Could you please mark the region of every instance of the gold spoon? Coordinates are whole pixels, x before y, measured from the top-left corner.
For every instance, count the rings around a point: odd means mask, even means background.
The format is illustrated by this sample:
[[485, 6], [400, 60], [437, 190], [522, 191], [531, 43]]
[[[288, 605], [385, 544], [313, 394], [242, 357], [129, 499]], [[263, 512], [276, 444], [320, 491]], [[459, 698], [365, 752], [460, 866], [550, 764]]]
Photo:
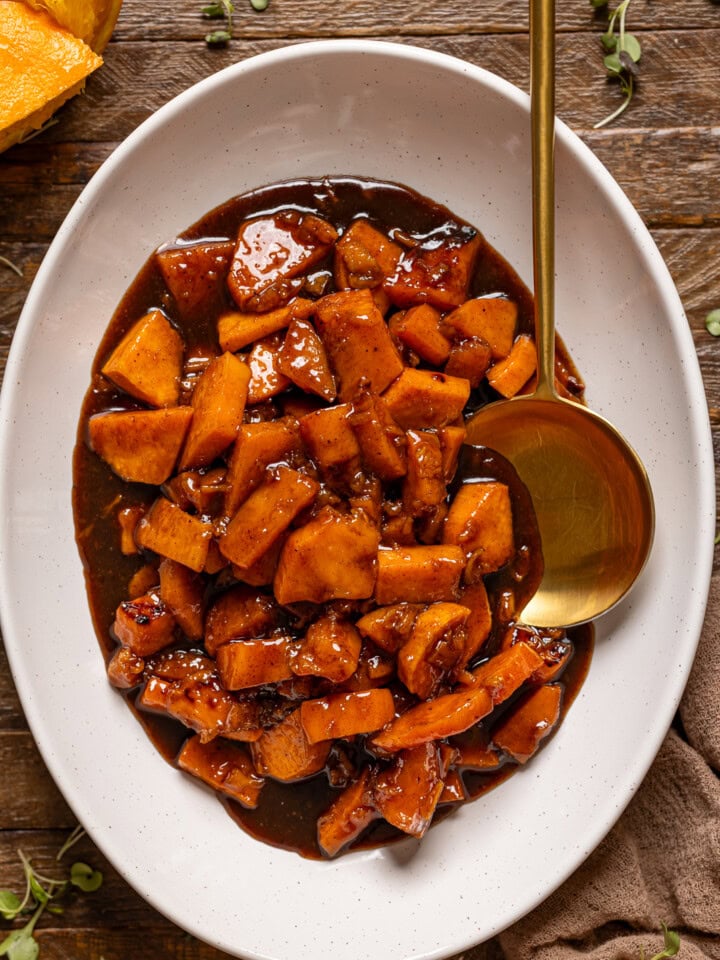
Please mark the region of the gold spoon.
[[570, 626], [588, 621], [610, 609], [624, 597], [641, 572], [651, 548], [654, 530], [654, 502], [647, 474], [637, 454], [605, 419], [576, 402], [559, 397], [554, 387], [554, 319], [554, 0], [530, 0], [532, 185], [533, 189], [533, 257], [535, 296], [535, 336], [538, 353], [537, 385], [533, 394], [495, 402], [481, 409], [468, 423], [467, 442], [496, 449], [510, 461], [529, 490], [538, 519], [545, 570], [537, 592], [516, 616], [526, 623], [544, 627]]

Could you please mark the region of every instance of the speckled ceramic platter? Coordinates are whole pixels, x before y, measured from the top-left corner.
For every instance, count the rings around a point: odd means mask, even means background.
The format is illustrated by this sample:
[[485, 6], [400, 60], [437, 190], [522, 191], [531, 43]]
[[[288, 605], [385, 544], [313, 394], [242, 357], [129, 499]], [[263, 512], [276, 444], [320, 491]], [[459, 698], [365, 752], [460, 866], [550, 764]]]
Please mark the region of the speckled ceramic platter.
[[426, 960], [448, 956], [496, 933], [539, 903], [578, 866], [611, 827], [645, 774], [671, 720], [695, 652], [709, 583], [714, 525], [713, 459], [702, 382], [683, 310], [665, 267], [641, 220], [604, 168], [566, 127], [558, 125], [557, 323], [587, 381], [589, 403], [621, 428], [647, 465], [657, 504], [657, 535], [649, 564], [630, 598], [598, 624], [596, 652], [587, 682], [558, 734], [527, 769], [431, 830], [426, 839], [319, 863], [254, 841], [234, 825], [209, 791], [163, 762], [119, 697], [109, 687], [86, 606], [82, 570], [73, 538], [71, 456], [80, 406], [99, 339], [127, 285], [154, 248], [226, 198], [254, 187], [290, 177], [345, 173], [405, 182], [475, 224], [529, 283], [531, 276], [528, 99], [508, 83], [463, 62], [412, 47], [372, 42], [328, 41], [279, 50], [235, 65], [190, 89], [143, 124], [107, 161], [74, 206], [37, 275], [14, 340], [2, 394], [0, 452], [1, 580], [2, 624], [13, 672], [27, 716], [49, 768], [76, 814], [123, 876], [158, 909], [195, 935], [234, 955], [265, 960]]

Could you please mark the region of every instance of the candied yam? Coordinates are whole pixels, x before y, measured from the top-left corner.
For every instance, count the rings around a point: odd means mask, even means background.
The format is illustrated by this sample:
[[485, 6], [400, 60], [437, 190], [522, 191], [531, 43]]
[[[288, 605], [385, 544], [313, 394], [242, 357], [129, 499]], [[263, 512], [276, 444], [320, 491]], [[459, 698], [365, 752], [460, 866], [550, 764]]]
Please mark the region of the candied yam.
[[404, 429], [423, 429], [444, 426], [455, 421], [461, 416], [470, 394], [470, 383], [465, 379], [453, 377], [437, 371], [423, 370], [406, 367], [394, 382], [386, 390], [383, 397], [391, 416]]
[[251, 754], [256, 771], [259, 775], [269, 777], [282, 782], [295, 782], [310, 776], [322, 770], [330, 752], [331, 742], [327, 741], [310, 744], [304, 732], [300, 718], [299, 707], [273, 727], [263, 732], [262, 736], [251, 745]]
[[436, 309], [428, 304], [422, 304], [405, 311], [401, 319], [396, 325], [394, 331], [400, 342], [414, 352], [421, 358], [432, 365], [439, 366], [445, 363], [451, 351], [451, 343], [440, 330], [441, 316]]
[[443, 319], [445, 328], [455, 340], [469, 340], [475, 338], [486, 342], [490, 347], [493, 359], [498, 360], [507, 356], [511, 349], [516, 328], [518, 311], [515, 303], [504, 297], [493, 296], [476, 298], [465, 301]]
[[227, 515], [232, 516], [247, 497], [261, 482], [265, 474], [266, 467], [284, 460], [299, 447], [299, 436], [293, 424], [285, 419], [265, 422], [245, 424], [241, 426], [230, 458], [228, 472], [226, 477], [227, 489], [224, 508]]
[[362, 644], [361, 637], [357, 630], [351, 623], [330, 614], [323, 614], [310, 625], [291, 660], [291, 668], [296, 675], [323, 677], [335, 683], [341, 683], [350, 678], [357, 668]]
[[367, 219], [356, 219], [350, 226], [337, 243], [335, 249], [334, 272], [336, 286], [340, 289], [376, 288], [387, 278], [393, 275], [403, 249], [370, 224]]
[[467, 226], [458, 231], [456, 235], [438, 242], [433, 240], [427, 245], [421, 245], [403, 252], [394, 275], [385, 282], [384, 288], [393, 303], [400, 308], [410, 307], [416, 304], [427, 303], [441, 311], [450, 310], [466, 301], [471, 274], [482, 238]]
[[217, 649], [216, 657], [218, 672], [223, 685], [228, 690], [239, 690], [278, 682], [294, 676], [289, 665], [289, 641], [287, 637], [280, 636], [269, 639], [250, 639], [236, 640], [225, 643]]
[[537, 355], [534, 342], [529, 335], [521, 335], [516, 339], [508, 356], [492, 366], [487, 372], [487, 379], [491, 386], [506, 399], [512, 397], [520, 392], [536, 371], [537, 361]]
[[146, 563], [133, 574], [129, 581], [127, 590], [129, 599], [135, 599], [149, 592], [158, 585], [158, 571], [154, 564]]
[[216, 675], [214, 661], [198, 652], [175, 648], [161, 651], [147, 659], [147, 669], [149, 673], [165, 680], [184, 680], [189, 679], [208, 680]]
[[379, 816], [369, 786], [369, 771], [365, 770], [358, 779], [343, 790], [325, 813], [318, 818], [317, 837], [320, 849], [327, 857], [333, 857], [349, 844], [358, 838], [363, 831]]
[[282, 534], [267, 551], [249, 567], [242, 569], [233, 564], [232, 569], [233, 575], [239, 580], [252, 586], [267, 586], [273, 583], [280, 556], [286, 537]]
[[309, 743], [317, 743], [321, 741], [347, 737], [376, 731], [385, 726], [394, 716], [394, 704], [391, 692], [386, 687], [357, 692], [334, 693], [322, 698], [304, 701], [300, 708], [301, 722]]
[[265, 313], [250, 313], [228, 312], [219, 317], [217, 327], [219, 344], [224, 351], [236, 352], [258, 340], [279, 332], [289, 326], [295, 318], [307, 319], [314, 311], [314, 302], [304, 298], [297, 298], [290, 303]]
[[314, 215], [288, 209], [269, 216], [248, 220], [241, 224], [233, 258], [228, 277], [228, 285], [233, 298], [241, 310], [260, 312], [276, 309], [292, 298], [302, 286], [303, 279], [300, 275], [326, 255], [337, 238], [337, 232], [331, 224]]
[[199, 734], [202, 741], [206, 742], [223, 733], [228, 723], [228, 719], [235, 704], [229, 693], [221, 688], [216, 679], [204, 680], [190, 678], [176, 681], [170, 685], [165, 694], [165, 709], [168, 714]]
[[223, 304], [226, 278], [234, 247], [233, 240], [221, 241], [204, 241], [161, 250], [156, 253], [156, 261], [166, 285], [173, 297], [182, 317], [191, 317], [201, 312], [219, 308]]
[[394, 757], [391, 765], [376, 774], [371, 780], [372, 793], [379, 813], [387, 821], [398, 829], [417, 838], [422, 837], [429, 827], [443, 789], [438, 751], [436, 743], [424, 743], [416, 747], [401, 751]]
[[205, 648], [210, 656], [215, 656], [219, 647], [230, 640], [261, 637], [270, 633], [278, 624], [278, 608], [273, 598], [249, 586], [241, 584], [232, 587], [214, 599], [208, 610], [205, 625]]
[[247, 395], [247, 404], [254, 405], [265, 402], [288, 388], [290, 381], [282, 372], [280, 368], [280, 360], [281, 342], [275, 338], [267, 338], [256, 342], [247, 358], [247, 365], [250, 371], [250, 378]]
[[392, 480], [402, 476], [406, 473], [405, 454], [405, 433], [391, 417], [383, 400], [370, 392], [364, 383], [353, 400], [352, 409], [349, 419], [351, 427], [358, 441], [362, 460], [368, 470], [383, 480]]
[[165, 713], [168, 694], [172, 686], [172, 682], [155, 676], [150, 676], [145, 684], [136, 701], [136, 705], [140, 708], [148, 711]]
[[342, 686], [345, 691], [357, 692], [378, 687], [385, 687], [395, 677], [395, 660], [383, 651], [377, 649], [366, 643], [362, 647], [356, 671]]
[[525, 643], [519, 642], [493, 656], [472, 671], [473, 684], [488, 690], [494, 705], [503, 702], [524, 684], [544, 662], [532, 647]]
[[377, 646], [387, 652], [392, 654], [397, 652], [409, 636], [416, 618], [422, 608], [420, 604], [401, 603], [390, 606], [379, 607], [360, 618], [355, 625], [362, 635], [369, 638]]
[[456, 472], [459, 454], [466, 437], [466, 427], [452, 425], [438, 429], [438, 437], [441, 449], [443, 474], [446, 484], [450, 483]]
[[559, 676], [565, 668], [573, 653], [573, 645], [564, 630], [557, 628], [549, 628], [545, 629], [526, 626], [514, 625], [506, 631], [501, 644], [503, 650], [516, 643], [521, 642], [527, 643], [542, 657], [543, 665], [536, 670], [531, 678], [534, 683], [547, 683]]
[[183, 509], [188, 511], [192, 509], [199, 514], [219, 514], [222, 508], [222, 504], [227, 488], [226, 468], [222, 467], [217, 467], [211, 470], [189, 470], [178, 473], [163, 485], [162, 492], [171, 500]]
[[294, 319], [288, 329], [279, 356], [279, 370], [303, 391], [317, 395], [330, 402], [335, 399], [337, 392], [334, 378], [330, 368], [324, 345], [311, 323], [306, 320]]
[[520, 763], [525, 763], [535, 752], [541, 743], [553, 730], [559, 720], [562, 698], [562, 687], [558, 684], [542, 686], [526, 695], [509, 713], [504, 716], [492, 733], [493, 743]]
[[142, 680], [145, 667], [145, 662], [143, 658], [126, 646], [120, 646], [114, 652], [107, 666], [108, 679], [113, 686], [120, 689], [130, 689], [138, 685]]
[[183, 406], [152, 410], [122, 411], [95, 414], [88, 422], [89, 441], [92, 448], [123, 480], [156, 485], [164, 484], [173, 470], [193, 417], [192, 407]]
[[139, 657], [146, 657], [169, 645], [174, 640], [176, 625], [175, 618], [157, 594], [149, 593], [132, 600], [122, 601], [117, 608], [113, 625], [113, 631], [119, 642]]
[[160, 310], [151, 311], [136, 322], [115, 348], [100, 371], [125, 392], [154, 407], [165, 407], [177, 404], [179, 394], [184, 344], [179, 334]]
[[163, 601], [172, 612], [180, 628], [188, 639], [199, 640], [203, 636], [203, 609], [204, 587], [201, 578], [187, 567], [173, 560], [165, 558], [160, 564], [159, 569], [160, 587], [159, 592]]
[[454, 739], [453, 746], [459, 751], [455, 764], [458, 767], [482, 772], [496, 770], [501, 764], [501, 754], [493, 747], [482, 744], [472, 739], [464, 742], [461, 737], [459, 741]]
[[389, 549], [380, 549], [378, 553], [377, 578], [375, 589], [375, 598], [379, 606], [404, 602], [415, 603], [429, 603], [437, 601], [451, 601], [457, 599], [459, 582], [464, 567], [465, 559], [461, 549], [453, 546], [429, 545], [413, 547], [400, 547]]
[[250, 380], [250, 368], [233, 354], [227, 352], [212, 360], [198, 380], [191, 399], [193, 414], [192, 420], [180, 461], [180, 469], [206, 466], [218, 457], [235, 439], [242, 421]]
[[478, 338], [472, 338], [454, 343], [450, 351], [444, 369], [446, 374], [467, 379], [473, 389], [477, 388], [485, 376], [492, 361], [492, 350], [487, 342]]
[[407, 433], [407, 473], [402, 486], [403, 507], [406, 513], [413, 517], [419, 517], [432, 512], [446, 498], [446, 491], [440, 442], [436, 434], [410, 429]]
[[461, 591], [459, 602], [471, 611], [466, 624], [467, 639], [463, 662], [467, 664], [479, 651], [488, 638], [492, 627], [492, 614], [486, 589], [483, 582], [481, 580], [471, 585], [465, 585]]
[[135, 539], [135, 529], [141, 517], [144, 515], [145, 509], [142, 505], [133, 505], [121, 508], [118, 512], [117, 517], [120, 528], [120, 552], [126, 556], [134, 555], [139, 552]]
[[379, 532], [361, 509], [345, 515], [325, 506], [313, 519], [290, 534], [282, 550], [274, 582], [274, 593], [279, 603], [286, 604], [302, 601], [322, 603], [332, 599], [363, 599], [372, 596], [375, 582]]
[[443, 781], [443, 787], [438, 801], [438, 805], [463, 802], [468, 799], [462, 778], [458, 772], [453, 769], [448, 772]]
[[301, 436], [310, 456], [322, 471], [328, 473], [347, 470], [354, 472], [353, 466], [358, 462], [360, 454], [360, 446], [348, 419], [353, 409], [349, 403], [321, 409], [303, 416], [299, 422]]
[[372, 392], [380, 393], [403, 371], [403, 363], [393, 342], [382, 314], [378, 309], [369, 290], [352, 291], [343, 291], [325, 296], [316, 302], [316, 322], [332, 368], [337, 378], [339, 399], [346, 401], [354, 397], [361, 381], [366, 379]]
[[209, 524], [183, 511], [180, 507], [163, 497], [159, 497], [139, 522], [136, 529], [136, 541], [139, 547], [150, 550], [162, 556], [176, 561], [197, 572], [203, 571], [213, 530]]
[[219, 542], [221, 552], [234, 564], [243, 569], [251, 567], [274, 543], [300, 512], [312, 503], [319, 489], [319, 484], [309, 477], [283, 466], [278, 466], [267, 471], [263, 483], [253, 491], [238, 509]]
[[253, 809], [257, 806], [264, 781], [255, 771], [246, 747], [220, 740], [203, 743], [199, 736], [195, 735], [186, 740], [178, 755], [176, 762], [180, 768], [198, 778], [216, 790], [240, 802], [243, 806]]
[[487, 690], [481, 686], [475, 686], [419, 703], [395, 719], [369, 741], [369, 746], [383, 753], [392, 753], [464, 732], [492, 711], [493, 702]]
[[466, 634], [465, 625], [470, 614], [469, 608], [453, 603], [440, 602], [432, 604], [417, 616], [409, 638], [397, 653], [398, 676], [408, 690], [422, 699], [427, 699], [436, 693], [441, 682], [452, 678], [454, 671], [465, 663]]
[[455, 544], [461, 548], [467, 557], [473, 556], [474, 565], [484, 574], [498, 570], [510, 560], [515, 552], [512, 509], [508, 486], [496, 481], [465, 482], [455, 496], [450, 506], [443, 533], [443, 544]]

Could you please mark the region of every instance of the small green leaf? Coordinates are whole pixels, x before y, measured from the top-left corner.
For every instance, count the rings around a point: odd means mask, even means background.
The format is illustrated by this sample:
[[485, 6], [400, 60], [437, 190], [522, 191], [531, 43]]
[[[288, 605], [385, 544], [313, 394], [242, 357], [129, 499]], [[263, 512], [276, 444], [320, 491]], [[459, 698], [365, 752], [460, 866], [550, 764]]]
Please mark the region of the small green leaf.
[[221, 2], [214, 2], [202, 8], [201, 13], [207, 18], [219, 18], [225, 16], [225, 8]]
[[270, 0], [251, 0], [251, 5], [254, 10], [259, 11], [264, 11], [268, 6]]
[[0, 914], [7, 920], [11, 920], [15, 918], [22, 908], [21, 901], [19, 897], [13, 892], [9, 890], [0, 890]]
[[610, 53], [615, 51], [617, 46], [617, 38], [612, 32], [608, 32], [601, 35], [601, 41], [605, 50]]
[[604, 7], [608, 5], [608, 0], [590, 0], [591, 6], [595, 9], [599, 9]]
[[214, 46], [219, 45], [223, 45], [229, 42], [231, 38], [230, 34], [227, 30], [221, 29], [207, 34], [205, 37], [205, 42], [209, 45]]
[[45, 904], [49, 901], [50, 896], [38, 881], [32, 872], [28, 879], [32, 895], [38, 905]]
[[677, 955], [680, 948], [680, 937], [677, 932], [669, 930], [663, 922], [662, 927], [664, 938], [664, 949], [652, 957], [651, 960], [666, 960]]
[[72, 865], [70, 873], [70, 879], [72, 884], [85, 892], [95, 892], [102, 884], [103, 880], [103, 876], [101, 872], [95, 870], [87, 864], [82, 862], [77, 862]]
[[640, 43], [634, 35], [629, 33], [625, 33], [622, 40], [622, 49], [629, 55], [632, 60], [636, 63], [641, 59], [642, 52]]
[[716, 308], [708, 313], [705, 320], [705, 325], [708, 332], [714, 336], [720, 336], [720, 308]]
[[30, 933], [23, 937], [19, 938], [9, 948], [7, 954], [8, 960], [35, 960], [39, 955], [39, 945]]
[[604, 58], [604, 64], [608, 73], [613, 76], [617, 76], [622, 73], [623, 67], [621, 62], [617, 53], [613, 53]]

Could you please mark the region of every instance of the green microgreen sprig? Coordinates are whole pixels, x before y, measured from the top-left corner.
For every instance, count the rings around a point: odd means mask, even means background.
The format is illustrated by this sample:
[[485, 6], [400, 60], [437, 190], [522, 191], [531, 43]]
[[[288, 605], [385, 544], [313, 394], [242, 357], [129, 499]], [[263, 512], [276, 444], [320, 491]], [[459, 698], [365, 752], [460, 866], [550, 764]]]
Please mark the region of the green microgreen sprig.
[[[610, 14], [606, 32], [601, 35], [601, 41], [605, 52], [604, 63], [608, 76], [619, 81], [624, 98], [620, 106], [606, 117], [594, 125], [594, 129], [599, 129], [614, 121], [627, 109], [634, 95], [635, 83], [639, 73], [639, 63], [642, 53], [641, 45], [637, 37], [625, 29], [626, 14], [631, 0], [623, 0]], [[589, 0], [595, 10], [608, 6], [608, 0]]]
[[680, 947], [680, 937], [678, 933], [668, 929], [665, 923], [661, 923], [664, 939], [664, 948], [649, 959], [652, 960], [668, 960], [678, 954]]
[[0, 255], [0, 265], [16, 273], [18, 276], [23, 277], [23, 273], [20, 267], [6, 257]]
[[706, 330], [713, 336], [720, 336], [720, 308], [717, 308], [710, 311], [706, 316], [705, 323]]
[[214, 0], [202, 9], [202, 13], [205, 18], [210, 19], [218, 19], [223, 18], [226, 22], [225, 27], [209, 32], [205, 37], [205, 42], [211, 46], [221, 46], [227, 44], [232, 38], [232, 17], [234, 10], [234, 6], [231, 0]]

